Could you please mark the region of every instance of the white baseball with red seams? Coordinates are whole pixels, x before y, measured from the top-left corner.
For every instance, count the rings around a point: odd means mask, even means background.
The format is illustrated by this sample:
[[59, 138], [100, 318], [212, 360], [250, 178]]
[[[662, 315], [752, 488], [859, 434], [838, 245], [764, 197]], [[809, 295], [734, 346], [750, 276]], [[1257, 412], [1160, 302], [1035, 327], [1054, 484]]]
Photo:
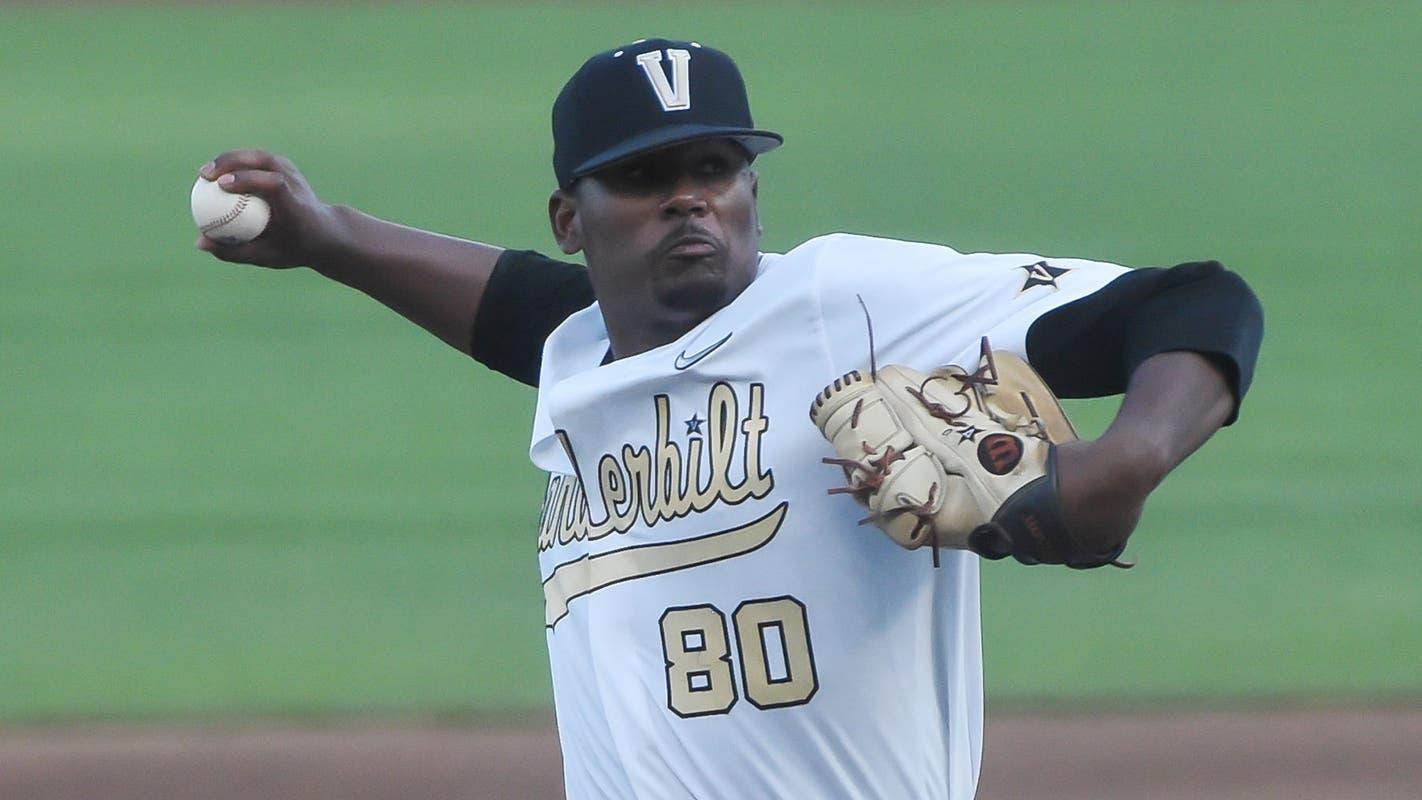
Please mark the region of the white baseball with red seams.
[[266, 201], [254, 194], [236, 194], [225, 191], [216, 183], [200, 177], [194, 185], [191, 194], [191, 210], [195, 225], [207, 237], [224, 244], [238, 244], [252, 240], [263, 232], [270, 218], [270, 207]]

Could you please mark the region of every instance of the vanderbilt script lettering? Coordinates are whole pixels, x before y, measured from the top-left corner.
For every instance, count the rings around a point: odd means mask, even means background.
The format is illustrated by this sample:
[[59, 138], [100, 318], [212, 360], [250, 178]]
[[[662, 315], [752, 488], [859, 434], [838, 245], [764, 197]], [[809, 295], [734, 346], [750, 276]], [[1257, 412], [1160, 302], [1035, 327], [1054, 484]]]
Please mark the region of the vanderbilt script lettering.
[[767, 496], [774, 487], [773, 473], [762, 464], [762, 438], [770, 426], [764, 414], [764, 385], [751, 383], [744, 415], [734, 388], [725, 382], [712, 385], [706, 401], [705, 435], [689, 435], [684, 447], [672, 438], [672, 418], [668, 395], [653, 396], [655, 440], [649, 445], [624, 444], [617, 453], [606, 453], [596, 461], [595, 480], [605, 514], [601, 520], [590, 520], [589, 504], [575, 476], [555, 475], [550, 479], [541, 519], [538, 545], [540, 552], [581, 539], [597, 540], [614, 533], [626, 533], [640, 521], [649, 526], [703, 512], [719, 502], [733, 505]]

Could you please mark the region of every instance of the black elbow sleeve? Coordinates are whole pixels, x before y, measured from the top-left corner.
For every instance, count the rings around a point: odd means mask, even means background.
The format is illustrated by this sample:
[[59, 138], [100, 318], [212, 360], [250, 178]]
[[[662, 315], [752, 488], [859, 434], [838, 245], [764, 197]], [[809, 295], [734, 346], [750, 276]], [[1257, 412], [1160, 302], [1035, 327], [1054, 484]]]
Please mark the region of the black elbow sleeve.
[[1052, 310], [1033, 323], [1027, 335], [1028, 357], [1052, 388], [1065, 397], [1099, 396], [1123, 392], [1133, 370], [1152, 355], [1181, 350], [1200, 353], [1215, 363], [1226, 377], [1236, 401], [1228, 421], [1233, 422], [1252, 380], [1262, 337], [1263, 317], [1261, 303], [1244, 280], [1215, 261], [1185, 263], [1169, 269], [1142, 269], [1127, 273], [1093, 294]]
[[499, 258], [488, 281], [477, 312], [470, 347], [471, 355], [482, 364], [529, 386], [538, 386], [543, 346], [550, 333], [566, 318], [595, 301], [585, 267], [551, 259], [532, 251], [506, 250]]

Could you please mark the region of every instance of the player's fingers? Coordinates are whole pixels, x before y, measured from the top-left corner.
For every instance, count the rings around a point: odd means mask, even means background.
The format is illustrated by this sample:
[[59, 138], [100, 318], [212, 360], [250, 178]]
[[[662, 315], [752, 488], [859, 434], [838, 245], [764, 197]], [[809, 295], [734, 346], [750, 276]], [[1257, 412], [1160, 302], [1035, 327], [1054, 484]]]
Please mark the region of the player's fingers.
[[218, 178], [217, 183], [224, 191], [234, 194], [256, 194], [270, 201], [278, 201], [289, 186], [286, 177], [283, 173], [264, 170], [241, 170], [227, 173]]
[[246, 244], [227, 244], [210, 238], [205, 235], [199, 235], [195, 243], [197, 249], [211, 254], [221, 260], [232, 262], [246, 262], [241, 256], [245, 255], [244, 250], [248, 249]]
[[276, 154], [273, 160], [277, 170], [289, 175], [298, 173], [299, 171], [294, 163], [288, 157], [278, 154]]
[[196, 248], [212, 255], [221, 261], [262, 266], [272, 266], [278, 263], [274, 260], [271, 247], [260, 237], [249, 242], [233, 244], [225, 243], [200, 235], [195, 242]]
[[216, 180], [219, 176], [239, 170], [255, 170], [278, 171], [277, 157], [270, 152], [262, 149], [236, 149], [222, 153], [199, 169], [199, 174], [209, 180]]

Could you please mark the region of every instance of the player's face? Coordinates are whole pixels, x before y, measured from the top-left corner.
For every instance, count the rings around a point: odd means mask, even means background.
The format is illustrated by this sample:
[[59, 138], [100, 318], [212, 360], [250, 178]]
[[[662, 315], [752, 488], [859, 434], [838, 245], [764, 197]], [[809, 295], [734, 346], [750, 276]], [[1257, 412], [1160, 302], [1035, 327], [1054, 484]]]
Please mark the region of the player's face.
[[605, 311], [625, 310], [654, 322], [683, 323], [688, 328], [734, 299], [754, 278], [758, 254], [757, 180], [743, 149], [731, 140], [705, 140], [667, 148], [621, 162], [578, 181], [572, 191], [564, 193], [567, 204], [553, 210], [554, 230], [565, 253], [584, 251], [594, 289]]

